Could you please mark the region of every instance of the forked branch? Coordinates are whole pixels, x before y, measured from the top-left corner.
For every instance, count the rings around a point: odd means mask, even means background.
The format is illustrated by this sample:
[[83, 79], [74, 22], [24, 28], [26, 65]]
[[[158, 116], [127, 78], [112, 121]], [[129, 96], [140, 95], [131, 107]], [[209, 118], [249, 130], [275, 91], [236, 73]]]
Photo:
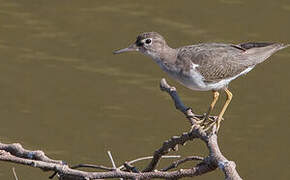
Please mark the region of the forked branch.
[[[106, 167], [101, 165], [79, 164], [80, 165], [70, 167], [65, 163], [63, 161], [50, 159], [41, 151], [32, 151], [24, 149], [20, 144], [6, 144], [0, 143], [0, 160], [39, 168], [43, 170], [56, 172], [59, 178], [63, 180], [79, 180], [98, 179], [113, 178], [136, 179], [151, 179], [155, 178], [168, 179], [177, 179], [185, 177], [193, 177], [201, 175], [219, 168], [224, 172], [226, 180], [242, 180], [235, 168], [235, 163], [226, 159], [222, 154], [219, 148], [215, 131], [215, 126], [210, 132], [206, 132], [196, 123], [204, 116], [194, 114], [191, 109], [185, 106], [179, 97], [175, 88], [168, 85], [164, 78], [162, 79], [160, 84], [161, 90], [166, 92], [171, 96], [176, 108], [183, 113], [190, 123], [191, 127], [189, 131], [181, 134], [180, 136], [174, 136], [163, 143], [161, 147], [154, 152], [152, 157], [146, 157], [123, 163], [123, 165], [119, 167]], [[199, 139], [205, 143], [209, 151], [209, 155], [205, 158], [196, 156], [189, 156], [178, 160], [161, 169], [158, 168], [158, 163], [161, 159], [169, 156], [164, 156], [172, 150], [177, 151], [178, 149], [178, 145], [184, 145], [188, 142], [194, 140]], [[194, 161], [192, 160], [199, 161], [199, 163], [189, 169], [181, 169], [173, 171], [169, 171], [188, 161]], [[135, 161], [150, 159], [152, 159], [143, 171], [139, 171], [138, 168], [132, 165]], [[75, 169], [83, 167], [92, 168], [101, 170], [106, 172], [88, 172]], [[216, 117], [210, 117], [213, 119]]]

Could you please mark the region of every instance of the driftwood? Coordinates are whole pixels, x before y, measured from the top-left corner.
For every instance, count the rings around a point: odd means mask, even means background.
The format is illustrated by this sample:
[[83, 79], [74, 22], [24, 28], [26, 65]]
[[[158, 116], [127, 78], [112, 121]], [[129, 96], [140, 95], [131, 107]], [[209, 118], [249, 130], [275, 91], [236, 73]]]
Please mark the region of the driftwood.
[[[217, 168], [221, 169], [224, 173], [226, 180], [240, 180], [241, 178], [236, 170], [236, 166], [234, 162], [226, 159], [221, 152], [218, 145], [216, 127], [214, 126], [209, 130], [205, 131], [200, 127], [198, 121], [204, 116], [194, 114], [192, 110], [184, 105], [180, 99], [175, 88], [168, 85], [164, 78], [162, 79], [160, 84], [161, 90], [167, 92], [173, 99], [176, 109], [182, 112], [189, 121], [191, 126], [189, 131], [181, 134], [180, 136], [175, 136], [164, 142], [160, 148], [155, 151], [152, 157], [145, 157], [123, 163], [121, 167], [116, 167], [112, 157], [110, 156], [113, 166], [114, 167], [107, 167], [99, 165], [81, 164], [74, 166], [70, 166], [63, 161], [59, 160], [54, 160], [46, 156], [44, 152], [40, 151], [32, 151], [24, 149], [19, 143], [11, 144], [6, 144], [0, 143], [0, 160], [39, 168], [45, 171], [52, 171], [55, 173], [49, 178], [53, 178], [56, 174], [60, 180], [81, 180], [98, 179], [113, 178], [136, 179], [150, 179], [154, 178], [169, 179], [177, 179], [185, 177], [194, 177], [216, 170]], [[198, 139], [203, 141], [209, 150], [209, 154], [207, 157], [191, 156], [181, 158], [162, 168], [157, 168], [158, 162], [163, 158], [169, 158], [172, 156], [164, 156], [172, 150], [177, 151], [178, 149], [178, 145], [185, 145], [186, 143]], [[146, 159], [151, 159], [148, 165], [141, 171], [137, 167], [133, 166], [134, 162]], [[179, 165], [190, 161], [197, 161], [197, 164], [193, 167], [189, 169], [178, 169]], [[76, 169], [82, 167], [98, 169], [106, 172], [88, 172]], [[176, 169], [173, 172], [168, 170]], [[210, 117], [211, 119], [215, 119], [215, 117]]]

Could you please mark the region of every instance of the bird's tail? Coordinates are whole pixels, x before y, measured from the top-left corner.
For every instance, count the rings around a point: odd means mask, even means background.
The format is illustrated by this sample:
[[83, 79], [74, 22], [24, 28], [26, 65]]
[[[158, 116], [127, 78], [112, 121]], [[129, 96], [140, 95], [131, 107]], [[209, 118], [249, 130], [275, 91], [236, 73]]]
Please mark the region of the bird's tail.
[[279, 50], [282, 49], [286, 48], [290, 46], [290, 44], [285, 44], [287, 45], [281, 44], [281, 46]]
[[251, 48], [246, 51], [250, 56], [256, 59], [256, 64], [260, 63], [264, 61], [273, 54], [278, 51], [288, 47], [290, 46], [290, 44], [283, 45], [285, 44], [282, 43], [274, 43], [261, 47], [255, 47]]
[[286, 44], [286, 45], [282, 43], [275, 43], [269, 47], [272, 48], [275, 52], [288, 47], [290, 46], [290, 44]]

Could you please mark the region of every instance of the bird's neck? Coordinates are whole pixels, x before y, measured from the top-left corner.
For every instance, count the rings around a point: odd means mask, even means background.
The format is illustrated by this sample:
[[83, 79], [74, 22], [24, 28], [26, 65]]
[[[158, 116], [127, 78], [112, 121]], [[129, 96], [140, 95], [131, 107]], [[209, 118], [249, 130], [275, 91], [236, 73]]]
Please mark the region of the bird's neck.
[[174, 64], [176, 60], [177, 56], [177, 50], [170, 47], [166, 45], [162, 48], [157, 51], [159, 52], [150, 52], [145, 55], [147, 55], [149, 56], [155, 61], [159, 64], [161, 63], [164, 64], [162, 63], [169, 64]]
[[165, 46], [160, 53], [160, 59], [164, 62], [171, 64], [175, 63], [177, 56], [177, 50], [172, 48], [168, 46]]

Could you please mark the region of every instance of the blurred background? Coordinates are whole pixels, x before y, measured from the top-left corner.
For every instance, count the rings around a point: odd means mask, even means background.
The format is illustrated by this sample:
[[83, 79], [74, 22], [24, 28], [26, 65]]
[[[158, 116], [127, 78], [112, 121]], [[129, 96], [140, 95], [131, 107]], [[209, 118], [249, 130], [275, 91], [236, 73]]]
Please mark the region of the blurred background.
[[[212, 98], [211, 92], [198, 92], [187, 89], [166, 76], [152, 60], [137, 53], [124, 54], [116, 56], [112, 54], [113, 50], [125, 47], [134, 41], [139, 32], [156, 31], [163, 35], [171, 47], [176, 47], [203, 42], [222, 42], [237, 43], [253, 41], [273, 41], [290, 43], [290, 0], [198, 0], [194, 1], [116, 0], [110, 1], [98, 0], [48, 0], [0, 0], [0, 141], [4, 143], [20, 142], [26, 149], [41, 149], [54, 159], [62, 159], [70, 164], [87, 163], [112, 166], [106, 152], [110, 150], [117, 164], [139, 157], [151, 155], [164, 141], [174, 135], [179, 135], [190, 127], [183, 115], [175, 109], [168, 95], [159, 91], [159, 82], [162, 77], [166, 77], [171, 85], [177, 86], [181, 99], [197, 113], [205, 113]], [[220, 148], [227, 158], [236, 162], [239, 173], [245, 179], [288, 179], [290, 175], [290, 159], [288, 155], [290, 151], [289, 130], [290, 121], [289, 86], [290, 48], [276, 54], [248, 74], [232, 82], [230, 88], [235, 96], [225, 116], [219, 135]], [[14, 179], [11, 168], [16, 166], [16, 171], [20, 179], [47, 179], [51, 173], [45, 173], [37, 169], [0, 162], [0, 179]], [[172, 154], [205, 156], [208, 152], [204, 144], [197, 141], [188, 144], [177, 152]], [[223, 179], [222, 171], [217, 170], [211, 173], [195, 178], [200, 180], [213, 179]], [[223, 94], [214, 112], [218, 114], [225, 99]], [[167, 159], [161, 163], [159, 167], [169, 164]], [[193, 166], [195, 162], [189, 162], [185, 167]], [[135, 165], [143, 167], [146, 162], [142, 162]]]

